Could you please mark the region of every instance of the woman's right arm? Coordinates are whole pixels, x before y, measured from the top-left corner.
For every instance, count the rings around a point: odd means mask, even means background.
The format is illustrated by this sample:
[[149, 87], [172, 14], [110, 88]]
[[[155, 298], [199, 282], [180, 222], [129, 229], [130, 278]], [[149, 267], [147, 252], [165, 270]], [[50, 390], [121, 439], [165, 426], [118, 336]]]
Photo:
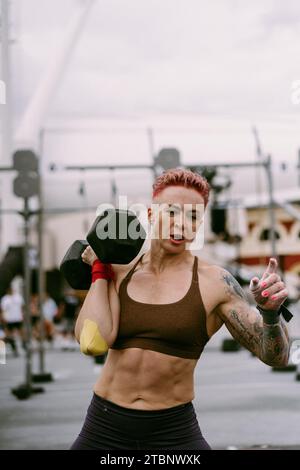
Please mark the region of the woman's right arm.
[[[91, 284], [76, 321], [75, 328], [75, 336], [81, 347], [82, 352], [86, 354], [95, 355], [103, 353], [114, 343], [118, 331], [120, 310], [119, 297], [116, 288], [116, 281], [103, 279], [98, 279]], [[91, 247], [87, 247], [82, 256], [83, 261], [91, 265], [97, 258]], [[116, 275], [116, 270], [114, 269]]]

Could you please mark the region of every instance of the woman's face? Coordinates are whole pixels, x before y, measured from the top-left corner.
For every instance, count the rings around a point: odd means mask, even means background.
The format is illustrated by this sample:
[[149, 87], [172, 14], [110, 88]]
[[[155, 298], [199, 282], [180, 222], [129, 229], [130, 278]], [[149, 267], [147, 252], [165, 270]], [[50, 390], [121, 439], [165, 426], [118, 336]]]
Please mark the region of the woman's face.
[[186, 247], [186, 243], [191, 243], [195, 238], [203, 219], [204, 213], [204, 201], [202, 196], [195, 189], [178, 186], [169, 186], [160, 192], [152, 201], [152, 207], [148, 209], [148, 217], [152, 225], [152, 238], [158, 239], [162, 247], [168, 251], [177, 252], [183, 251]]

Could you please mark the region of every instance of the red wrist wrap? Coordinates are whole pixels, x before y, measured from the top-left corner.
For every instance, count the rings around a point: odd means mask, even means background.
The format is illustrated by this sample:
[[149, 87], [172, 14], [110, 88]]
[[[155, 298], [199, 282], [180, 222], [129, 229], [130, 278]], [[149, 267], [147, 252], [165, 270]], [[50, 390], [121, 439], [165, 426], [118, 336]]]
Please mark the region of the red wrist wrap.
[[92, 284], [97, 279], [108, 279], [106, 280], [114, 279], [114, 272], [112, 268], [111, 264], [102, 263], [98, 258], [97, 260], [95, 260], [92, 266]]

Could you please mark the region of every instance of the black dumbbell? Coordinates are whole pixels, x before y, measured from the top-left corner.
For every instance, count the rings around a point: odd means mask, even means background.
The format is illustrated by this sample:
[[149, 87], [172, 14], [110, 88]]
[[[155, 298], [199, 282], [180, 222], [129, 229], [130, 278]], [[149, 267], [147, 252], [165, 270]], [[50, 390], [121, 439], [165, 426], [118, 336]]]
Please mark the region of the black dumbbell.
[[88, 245], [88, 242], [85, 240], [76, 240], [71, 246], [68, 250], [63, 259], [60, 266], [61, 271], [68, 283], [73, 289], [88, 290], [90, 286], [91, 282], [91, 266], [86, 263], [82, 260], [81, 256], [83, 252]]
[[143, 227], [134, 213], [130, 211], [119, 209], [106, 209], [103, 213], [98, 216], [94, 222], [87, 236], [87, 240], [76, 240], [67, 251], [60, 265], [60, 269], [70, 286], [75, 289], [85, 290], [89, 289], [91, 282], [91, 266], [82, 261], [81, 255], [89, 244], [97, 256], [103, 263], [120, 264], [128, 264], [137, 256], [141, 249], [146, 238], [146, 233]]

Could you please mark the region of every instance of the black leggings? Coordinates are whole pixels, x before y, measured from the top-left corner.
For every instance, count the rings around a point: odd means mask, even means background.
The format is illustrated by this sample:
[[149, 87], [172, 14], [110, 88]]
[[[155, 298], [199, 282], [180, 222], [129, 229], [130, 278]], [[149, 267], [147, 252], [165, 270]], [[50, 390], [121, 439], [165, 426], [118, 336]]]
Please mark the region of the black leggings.
[[126, 449], [130, 450], [167, 449], [189, 450], [200, 449], [211, 449], [202, 435], [192, 402], [187, 403], [173, 407], [159, 410], [143, 410], [126, 408], [103, 398], [94, 393], [86, 415], [85, 421], [79, 435], [71, 447], [70, 450], [105, 450]]

